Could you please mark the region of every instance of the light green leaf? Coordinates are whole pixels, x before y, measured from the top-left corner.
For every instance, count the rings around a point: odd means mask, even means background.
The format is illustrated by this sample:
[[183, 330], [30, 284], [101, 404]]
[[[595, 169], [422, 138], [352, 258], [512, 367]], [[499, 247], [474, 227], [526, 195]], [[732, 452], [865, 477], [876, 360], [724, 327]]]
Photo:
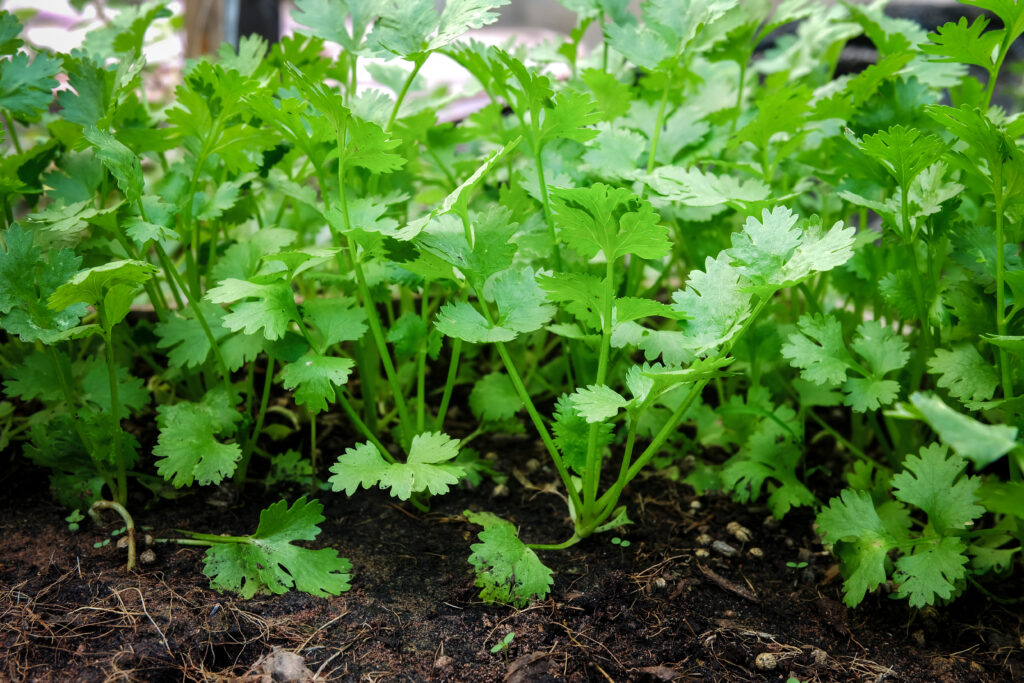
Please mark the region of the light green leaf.
[[94, 305], [101, 303], [107, 290], [118, 285], [136, 286], [145, 282], [158, 272], [158, 268], [146, 262], [131, 260], [114, 260], [102, 265], [80, 271], [54, 291], [47, 301], [51, 310], [61, 310], [79, 302]]
[[321, 355], [311, 350], [295, 361], [285, 365], [280, 374], [284, 389], [295, 390], [294, 397], [296, 404], [305, 406], [315, 414], [326, 410], [335, 401], [335, 389], [341, 387], [346, 383], [354, 365], [354, 361], [350, 359]]
[[511, 418], [524, 406], [508, 376], [500, 372], [493, 372], [479, 379], [474, 385], [469, 396], [469, 405], [475, 417], [482, 421], [499, 421]]
[[468, 510], [463, 513], [470, 522], [485, 527], [478, 535], [480, 542], [472, 545], [469, 561], [476, 571], [476, 585], [481, 588], [480, 598], [487, 603], [502, 603], [524, 608], [532, 599], [542, 599], [547, 596], [553, 583], [552, 571], [542, 564], [534, 551], [526, 546], [519, 538], [513, 525], [488, 512], [476, 513]]
[[201, 485], [216, 484], [232, 474], [242, 453], [238, 444], [221, 443], [216, 436], [234, 433], [235, 426], [241, 419], [241, 414], [232, 406], [224, 390], [215, 390], [207, 393], [199, 403], [186, 402], [158, 407], [157, 423], [160, 429], [158, 444], [153, 448], [158, 473], [178, 488], [197, 482]]
[[911, 402], [920, 415], [939, 436], [942, 441], [952, 447], [956, 453], [969, 459], [979, 468], [984, 467], [998, 460], [1016, 446], [1017, 428], [1006, 425], [990, 425], [982, 423], [949, 407], [939, 398], [933, 395], [917, 392], [910, 397]]
[[986, 511], [978, 503], [978, 490], [982, 481], [977, 477], [961, 476], [967, 464], [959, 455], [949, 455], [946, 445], [932, 444], [921, 448], [920, 455], [909, 455], [904, 462], [904, 470], [892, 477], [893, 494], [896, 498], [919, 508], [927, 514], [929, 525], [940, 534], [962, 531]]
[[975, 346], [968, 344], [959, 344], [951, 350], [936, 349], [934, 356], [928, 360], [928, 369], [931, 374], [938, 375], [937, 385], [948, 390], [951, 396], [963, 402], [970, 401], [986, 401], [992, 399], [999, 382], [998, 375], [992, 365], [981, 356]]
[[620, 409], [624, 408], [630, 403], [624, 397], [606, 385], [592, 385], [585, 388], [577, 389], [571, 398], [573, 407], [589, 423], [602, 422], [616, 415]]

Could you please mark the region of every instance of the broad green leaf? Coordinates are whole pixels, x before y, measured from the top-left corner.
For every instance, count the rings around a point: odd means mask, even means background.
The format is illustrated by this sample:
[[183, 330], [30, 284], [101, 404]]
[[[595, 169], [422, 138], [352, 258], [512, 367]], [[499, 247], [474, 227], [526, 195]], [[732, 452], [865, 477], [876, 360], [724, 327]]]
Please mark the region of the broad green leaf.
[[844, 228], [841, 221], [837, 222], [828, 230], [815, 218], [798, 226], [798, 217], [785, 207], [777, 207], [771, 211], [764, 210], [760, 221], [750, 216], [745, 223], [742, 232], [732, 234], [732, 247], [726, 253], [730, 256], [737, 271], [750, 282], [749, 289], [766, 299], [777, 290], [796, 284], [818, 272], [828, 271], [847, 262], [853, 256], [854, 228]]
[[318, 525], [324, 521], [322, 503], [301, 497], [290, 506], [283, 500], [273, 504], [261, 512], [257, 531], [251, 536], [222, 538], [212, 534], [190, 534], [212, 544], [205, 556], [204, 572], [211, 580], [211, 588], [220, 591], [232, 591], [249, 600], [258, 593], [284, 594], [291, 588], [320, 597], [337, 595], [349, 589], [351, 563], [331, 548], [315, 550], [296, 545], [293, 541], [312, 541], [320, 532]]
[[84, 131], [84, 137], [95, 147], [97, 156], [103, 164], [114, 177], [119, 188], [128, 202], [134, 202], [140, 199], [144, 190], [144, 178], [138, 156], [111, 134], [93, 127], [87, 127]]
[[934, 395], [918, 392], [909, 397], [913, 406], [945, 444], [949, 445], [956, 453], [969, 459], [979, 468], [984, 467], [998, 460], [1016, 446], [1017, 428], [1006, 425], [987, 425], [954, 410]]
[[642, 173], [641, 160], [646, 144], [644, 137], [638, 133], [608, 124], [598, 124], [595, 138], [587, 144], [587, 150], [583, 156], [583, 160], [595, 175], [605, 180], [618, 181], [627, 181], [639, 178]]
[[904, 555], [897, 560], [893, 579], [897, 586], [896, 597], [907, 598], [911, 607], [920, 608], [933, 604], [937, 598], [950, 599], [957, 589], [957, 584], [965, 578], [968, 559], [965, 554], [967, 547], [961, 539], [953, 537], [944, 537], [938, 540], [921, 544], [914, 554]]
[[508, 376], [499, 372], [492, 372], [476, 381], [469, 395], [469, 405], [475, 417], [482, 421], [499, 421], [511, 418], [524, 406]]
[[335, 491], [345, 490], [349, 496], [360, 487], [369, 488], [376, 484], [402, 500], [408, 500], [414, 493], [427, 492], [432, 495], [443, 495], [465, 475], [465, 470], [454, 462], [460, 446], [457, 441], [440, 432], [419, 433], [413, 438], [406, 462], [387, 462], [373, 444], [367, 443], [348, 449], [331, 468], [332, 475], [329, 480]]
[[[90, 362], [88, 371], [82, 379], [81, 387], [83, 400], [98, 407], [102, 413], [111, 413], [111, 399], [110, 386], [106, 360], [102, 358], [96, 358]], [[119, 415], [126, 416], [137, 413], [149, 403], [150, 397], [142, 379], [131, 375], [128, 368], [118, 365], [115, 369], [118, 391]]]
[[232, 474], [241, 455], [239, 444], [220, 442], [217, 436], [232, 434], [242, 416], [232, 405], [224, 390], [215, 390], [207, 393], [199, 403], [185, 402], [158, 407], [157, 423], [160, 429], [157, 445], [153, 448], [158, 473], [178, 488], [197, 482], [201, 485], [217, 484]]
[[999, 382], [998, 376], [991, 363], [982, 358], [976, 347], [970, 344], [959, 344], [951, 350], [936, 349], [934, 356], [928, 360], [928, 369], [931, 374], [938, 375], [937, 386], [947, 389], [951, 396], [963, 402], [970, 401], [986, 401], [992, 399]]
[[65, 397], [58, 370], [49, 353], [33, 352], [19, 364], [12, 367], [5, 372], [4, 388], [7, 395], [12, 398], [19, 398], [23, 401], [39, 400], [48, 403], [59, 401]]
[[452, 303], [448, 302], [442, 306], [435, 319], [435, 325], [438, 330], [447, 336], [460, 339], [473, 343], [487, 343], [511, 341], [516, 338], [517, 334], [514, 330], [490, 323], [468, 302], [461, 301]]
[[717, 259], [707, 258], [704, 271], [694, 270], [689, 274], [685, 290], [677, 290], [673, 295], [673, 308], [688, 318], [681, 326], [684, 335], [682, 345], [696, 355], [705, 356], [733, 338], [749, 315], [750, 294], [744, 291], [739, 270], [730, 266], [731, 259], [724, 251]]
[[369, 489], [380, 481], [381, 476], [390, 464], [383, 459], [378, 450], [373, 444], [366, 442], [347, 449], [330, 469], [332, 475], [328, 480], [332, 485], [332, 489], [336, 492], [343, 491], [350, 496], [354, 494], [360, 486]]
[[261, 331], [266, 339], [272, 341], [282, 338], [288, 327], [293, 322], [299, 320], [299, 313], [294, 298], [294, 294], [288, 283], [281, 281], [265, 284], [261, 284], [231, 278], [223, 281], [206, 293], [206, 299], [213, 303], [227, 303], [236, 302], [241, 299], [251, 299], [233, 305], [231, 312], [224, 316], [222, 323], [226, 328], [235, 331], [242, 330], [247, 336]]
[[991, 72], [995, 66], [996, 50], [1004, 38], [1005, 30], [985, 31], [990, 21], [988, 17], [982, 15], [976, 17], [970, 25], [966, 17], [961, 17], [957, 23], [949, 22], [937, 28], [935, 33], [928, 33], [930, 44], [926, 43], [921, 45], [922, 52], [931, 55], [935, 61], [964, 63], [982, 67]]
[[818, 514], [817, 520], [824, 542], [832, 544], [843, 542], [849, 545], [849, 551], [844, 556], [844, 602], [852, 608], [861, 603], [868, 591], [876, 588], [886, 580], [885, 563], [889, 551], [896, 547], [898, 542], [887, 529], [875, 508], [868, 492], [844, 489], [839, 497], [831, 499], [829, 506]]
[[366, 34], [385, 3], [381, 0], [296, 0], [295, 7], [291, 12], [291, 17], [298, 25], [309, 28], [306, 32], [342, 46], [346, 52], [363, 55], [368, 55], [372, 53], [366, 42]]
[[8, 111], [14, 118], [25, 121], [37, 121], [42, 113], [47, 111], [53, 99], [53, 91], [58, 85], [57, 76], [61, 67], [60, 61], [46, 54], [37, 54], [32, 58], [23, 52], [15, 54], [9, 59], [0, 60], [0, 106]]
[[76, 303], [99, 304], [108, 290], [119, 285], [137, 286], [147, 281], [158, 272], [158, 268], [148, 263], [134, 260], [114, 260], [102, 265], [80, 271], [55, 290], [48, 299], [48, 306], [54, 310], [63, 310]]
[[340, 388], [346, 383], [354, 365], [354, 361], [350, 359], [321, 355], [311, 350], [295, 361], [285, 365], [280, 374], [284, 389], [293, 390], [296, 404], [305, 406], [315, 414], [325, 411], [334, 403], [336, 388]]
[[936, 135], [922, 135], [918, 130], [897, 125], [873, 135], [866, 135], [858, 144], [860, 150], [881, 163], [901, 188], [909, 188], [916, 177], [923, 171], [937, 161], [946, 150], [946, 144]]
[[659, 225], [660, 218], [649, 203], [625, 188], [615, 188], [599, 183], [584, 188], [552, 189], [553, 208], [560, 238], [589, 260], [601, 250], [607, 259], [613, 260], [631, 253], [645, 259], [659, 259], [669, 252], [668, 228]]
[[[170, 313], [165, 319], [156, 325], [155, 331], [158, 337], [157, 348], [170, 349], [167, 356], [172, 367], [198, 367], [205, 363], [211, 350], [210, 341], [191, 307], [182, 312]], [[224, 312], [220, 308], [205, 302], [200, 302], [204, 316], [214, 337], [219, 342], [230, 332], [220, 324]]]
[[572, 404], [578, 414], [584, 418], [588, 423], [602, 422], [617, 415], [620, 409], [625, 408], [630, 402], [606, 385], [592, 385], [585, 388], [577, 389], [571, 397]]
[[770, 196], [770, 189], [758, 179], [750, 179], [743, 181], [732, 175], [724, 174], [720, 175], [695, 168], [685, 168], [669, 165], [657, 168], [644, 180], [654, 191], [671, 201], [680, 203], [693, 207], [713, 207], [725, 204], [740, 207], [746, 204], [767, 200]]
[[546, 598], [553, 583], [552, 571], [544, 566], [534, 551], [526, 546], [519, 538], [513, 525], [488, 512], [476, 513], [468, 510], [464, 513], [469, 522], [485, 527], [478, 535], [480, 542], [472, 545], [469, 561], [476, 571], [476, 585], [481, 589], [480, 598], [487, 603], [502, 603], [524, 608], [531, 600]]
[[973, 520], [981, 516], [985, 510], [978, 503], [978, 490], [981, 483], [979, 477], [961, 476], [968, 463], [958, 455], [949, 455], [946, 445], [932, 444], [921, 448], [920, 455], [909, 455], [904, 461], [904, 471], [892, 476], [893, 495], [898, 499], [919, 508], [928, 515], [929, 524], [939, 535], [961, 531], [971, 526]]

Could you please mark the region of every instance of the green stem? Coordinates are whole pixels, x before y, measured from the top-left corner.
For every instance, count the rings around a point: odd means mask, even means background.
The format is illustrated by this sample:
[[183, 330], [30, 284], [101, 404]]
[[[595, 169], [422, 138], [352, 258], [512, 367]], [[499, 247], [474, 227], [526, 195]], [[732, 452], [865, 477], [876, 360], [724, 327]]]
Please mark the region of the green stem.
[[123, 445], [119, 395], [119, 385], [116, 374], [116, 364], [112, 336], [112, 326], [108, 326], [105, 308], [100, 308], [102, 335], [104, 341], [107, 365], [108, 382], [111, 402], [110, 409], [113, 423], [116, 427], [113, 441], [111, 445], [114, 455], [113, 459], [116, 469], [117, 490], [114, 496], [115, 501], [123, 505], [127, 498], [127, 484], [126, 465], [122, 450]]
[[271, 393], [275, 359], [273, 354], [268, 354], [267, 364], [260, 403], [255, 424], [250, 437], [247, 441], [234, 476], [234, 481], [239, 488], [244, 487], [248, 468], [253, 450], [262, 431]]
[[413, 63], [413, 68], [406, 79], [398, 95], [394, 106], [385, 128], [386, 133], [391, 131], [398, 114], [401, 106], [414, 80], [430, 53], [428, 55], [417, 59]]
[[530, 548], [536, 550], [558, 550], [570, 547], [582, 540], [582, 537], [577, 535], [575, 531], [570, 538], [560, 543], [552, 544], [529, 543], [525, 545]]
[[22, 154], [23, 150], [12, 119], [6, 110], [2, 110], [4, 123], [5, 123], [11, 141], [17, 153]]
[[[1007, 332], [1007, 325], [1005, 295], [1004, 213], [1004, 199], [1002, 189], [1002, 175], [1000, 171], [994, 180], [995, 201], [996, 243], [996, 319], [997, 333], [1001, 336], [1005, 336]], [[999, 347], [998, 351], [1001, 374], [1001, 383], [1004, 399], [1012, 399], [1014, 395], [1009, 357], [1005, 348]]]
[[442, 431], [446, 415], [453, 391], [458, 372], [460, 358], [462, 346], [462, 340], [456, 337], [452, 343], [451, 354], [446, 381], [443, 391], [435, 422], [435, 431]]
[[[610, 351], [611, 321], [614, 297], [612, 290], [614, 279], [614, 261], [609, 257], [606, 266], [606, 273], [604, 289], [605, 306], [602, 312], [602, 334], [596, 380], [596, 385], [605, 385], [607, 377], [608, 361]], [[586, 468], [583, 480], [583, 496], [585, 501], [593, 501], [597, 499], [603, 453], [598, 451], [598, 442], [597, 438], [600, 426], [599, 421], [589, 425], [586, 458]], [[584, 518], [590, 510], [588, 505], [582, 513]]]
[[133, 519], [124, 506], [119, 502], [104, 500], [100, 500], [93, 503], [90, 507], [88, 512], [94, 523], [99, 525], [101, 521], [98, 511], [108, 509], [117, 512], [125, 523], [125, 535], [128, 540], [128, 550], [127, 569], [130, 571], [134, 569], [136, 565], [135, 527]]

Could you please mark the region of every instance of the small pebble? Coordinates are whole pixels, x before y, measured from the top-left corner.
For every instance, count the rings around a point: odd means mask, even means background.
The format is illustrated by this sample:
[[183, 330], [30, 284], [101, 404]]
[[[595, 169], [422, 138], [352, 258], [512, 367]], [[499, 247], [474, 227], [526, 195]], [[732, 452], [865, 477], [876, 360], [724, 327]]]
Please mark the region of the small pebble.
[[925, 646], [925, 635], [923, 630], [918, 629], [911, 634], [912, 639], [920, 646]]
[[703, 504], [698, 500], [694, 500], [690, 502], [690, 508], [693, 510], [699, 510], [703, 508]]
[[704, 548], [697, 548], [694, 553], [697, 558], [707, 558], [710, 556], [710, 552]]
[[811, 551], [806, 548], [800, 548], [797, 553], [799, 561], [804, 562], [810, 562], [811, 558]]
[[148, 533], [144, 535], [144, 544], [148, 546], [153, 544], [153, 539], [152, 535]]
[[707, 546], [711, 544], [713, 540], [711, 536], [705, 533], [698, 536], [696, 540], [698, 544], [703, 546]]
[[144, 564], [153, 564], [156, 560], [156, 556], [155, 552], [151, 549], [146, 549], [139, 555], [138, 559], [139, 563]]
[[816, 648], [811, 651], [811, 656], [812, 660], [816, 666], [823, 666], [827, 663], [828, 659], [828, 654], [823, 650], [819, 648]]
[[442, 655], [434, 661], [433, 666], [436, 669], [442, 669], [451, 665], [453, 661], [452, 658], [446, 655]]
[[667, 584], [666, 580], [662, 577], [657, 577], [654, 581], [654, 587], [658, 590], [663, 590], [666, 588]]
[[527, 473], [533, 473], [540, 469], [541, 465], [540, 461], [536, 458], [530, 458], [525, 464], [524, 468]]
[[749, 555], [755, 558], [759, 559], [764, 557], [764, 551], [757, 547], [751, 547], [748, 551]]
[[762, 525], [765, 528], [771, 530], [776, 529], [780, 526], [779, 520], [772, 515], [769, 515], [763, 520]]
[[494, 487], [491, 496], [493, 498], [501, 498], [506, 496], [510, 493], [508, 487], [504, 484], [499, 484]]
[[122, 549], [127, 548], [129, 541], [128, 536], [123, 536], [117, 540], [116, 548]]
[[711, 546], [712, 550], [727, 557], [735, 556], [738, 552], [733, 546], [721, 541], [714, 541]]
[[739, 541], [743, 543], [749, 542], [752, 538], [750, 530], [735, 521], [727, 523], [726, 531]]
[[778, 659], [775, 654], [768, 652], [764, 652], [757, 655], [755, 659], [755, 666], [760, 670], [767, 671], [774, 670], [778, 664]]

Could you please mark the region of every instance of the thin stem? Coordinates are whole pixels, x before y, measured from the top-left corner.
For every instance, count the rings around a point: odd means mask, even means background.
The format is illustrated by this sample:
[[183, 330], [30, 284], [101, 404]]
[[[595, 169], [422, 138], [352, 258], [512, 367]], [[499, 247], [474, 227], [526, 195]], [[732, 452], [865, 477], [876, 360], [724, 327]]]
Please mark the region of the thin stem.
[[435, 422], [435, 431], [442, 431], [444, 422], [453, 391], [458, 372], [460, 358], [462, 346], [462, 340], [456, 337], [452, 343], [451, 354], [447, 376]]
[[8, 131], [9, 136], [17, 153], [19, 154], [24, 153], [12, 119], [7, 111], [3, 109], [2, 113], [4, 122]]
[[[1001, 336], [1005, 336], [1007, 332], [1005, 293], [1004, 215], [1004, 202], [1001, 167], [994, 180], [996, 236], [996, 319], [997, 333]], [[1011, 371], [1009, 359], [1006, 349], [1000, 346], [998, 351], [1001, 374], [1001, 383], [1004, 399], [1010, 399], [1014, 397]]]
[[387, 449], [367, 426], [359, 416], [343, 393], [339, 392], [337, 396], [337, 400], [352, 423], [362, 435], [379, 450], [381, 455], [391, 463], [397, 462]]
[[112, 337], [112, 326], [108, 326], [105, 309], [101, 307], [100, 312], [106, 356], [110, 397], [110, 408], [112, 420], [116, 428], [111, 446], [114, 454], [113, 460], [116, 466], [117, 490], [114, 497], [117, 502], [123, 505], [127, 498], [127, 485], [126, 466], [122, 450], [123, 442], [123, 435], [120, 412], [119, 385], [116, 374], [116, 368]]
[[530, 548], [536, 550], [558, 550], [570, 547], [582, 540], [582, 537], [577, 535], [575, 531], [570, 538], [560, 543], [552, 544], [529, 543], [525, 545]]
[[129, 572], [134, 569], [136, 565], [135, 527], [133, 519], [124, 506], [119, 502], [104, 500], [100, 500], [93, 503], [90, 507], [88, 512], [93, 521], [98, 525], [102, 522], [98, 511], [108, 509], [117, 512], [125, 523], [125, 534], [128, 541], [128, 550], [127, 568]]
[[[614, 297], [612, 291], [614, 279], [614, 261], [606, 254], [607, 262], [604, 289], [605, 306], [602, 312], [602, 333], [596, 380], [596, 385], [605, 385], [607, 377], [608, 361], [610, 351], [611, 321]], [[603, 452], [598, 452], [598, 436], [600, 423], [596, 422], [589, 426], [583, 489], [584, 499], [591, 501], [596, 500], [599, 483]]]
[[251, 457], [254, 448], [262, 431], [271, 393], [275, 359], [274, 354], [268, 354], [266, 370], [259, 407], [255, 424], [250, 437], [247, 441], [241, 459], [234, 475], [236, 486], [243, 487]]
[[392, 129], [402, 104], [415, 78], [429, 55], [414, 60], [413, 64], [413, 68], [406, 79], [398, 95], [384, 131], [389, 133]]

